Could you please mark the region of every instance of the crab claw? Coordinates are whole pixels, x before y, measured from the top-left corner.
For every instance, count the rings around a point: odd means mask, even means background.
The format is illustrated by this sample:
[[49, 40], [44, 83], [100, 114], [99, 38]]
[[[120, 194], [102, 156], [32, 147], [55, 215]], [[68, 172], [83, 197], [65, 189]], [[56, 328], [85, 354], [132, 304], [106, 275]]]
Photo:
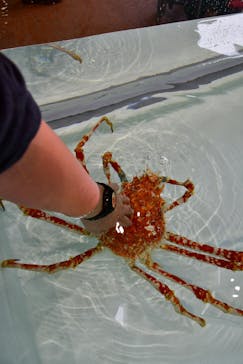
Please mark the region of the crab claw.
[[6, 259], [8, 260], [4, 260], [1, 262], [1, 266], [2, 268], [9, 267], [14, 267], [19, 260], [20, 259]]

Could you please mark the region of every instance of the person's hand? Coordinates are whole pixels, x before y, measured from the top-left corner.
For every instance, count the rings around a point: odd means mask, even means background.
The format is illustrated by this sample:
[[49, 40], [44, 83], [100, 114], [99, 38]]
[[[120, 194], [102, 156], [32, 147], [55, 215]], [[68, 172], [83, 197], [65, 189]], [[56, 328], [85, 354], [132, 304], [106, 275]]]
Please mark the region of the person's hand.
[[98, 235], [109, 230], [117, 225], [118, 222], [120, 226], [126, 227], [131, 225], [131, 216], [133, 212], [132, 208], [130, 206], [130, 202], [128, 197], [122, 194], [117, 192], [118, 190], [118, 185], [116, 184], [109, 185], [113, 188], [116, 193], [116, 204], [115, 208], [111, 213], [104, 217], [97, 220], [90, 221], [85, 219], [86, 218], [81, 219], [82, 222], [85, 228], [92, 233]]

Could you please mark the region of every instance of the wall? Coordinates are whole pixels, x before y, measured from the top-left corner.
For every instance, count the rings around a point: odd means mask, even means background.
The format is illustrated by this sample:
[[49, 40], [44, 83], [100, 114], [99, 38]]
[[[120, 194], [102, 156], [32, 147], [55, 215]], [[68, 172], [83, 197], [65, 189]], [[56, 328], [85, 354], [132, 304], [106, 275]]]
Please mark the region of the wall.
[[67, 39], [77, 38], [90, 35], [108, 32], [154, 25], [156, 24], [156, 12], [157, 0], [146, 0], [142, 1], [126, 0], [119, 1], [115, 0], [104, 0], [100, 1], [94, 0], [85, 1], [77, 0], [64, 0], [54, 5], [33, 5], [23, 4], [21, 0], [0, 0], [0, 9], [1, 13], [0, 22], [0, 49]]

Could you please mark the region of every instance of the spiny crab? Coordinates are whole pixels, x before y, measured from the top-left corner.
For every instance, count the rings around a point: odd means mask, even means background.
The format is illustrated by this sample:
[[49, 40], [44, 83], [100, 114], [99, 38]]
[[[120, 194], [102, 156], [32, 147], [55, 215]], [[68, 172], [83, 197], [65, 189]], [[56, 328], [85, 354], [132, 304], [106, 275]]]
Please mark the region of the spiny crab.
[[[129, 197], [131, 205], [134, 211], [132, 219], [132, 226], [123, 228], [122, 232], [116, 228], [112, 228], [106, 233], [100, 234], [97, 246], [67, 260], [48, 265], [21, 263], [16, 259], [9, 259], [1, 262], [2, 268], [16, 268], [51, 273], [64, 269], [73, 268], [80, 264], [102, 250], [108, 248], [115, 254], [124, 258], [131, 269], [152, 284], [165, 298], [171, 302], [177, 312], [190, 318], [202, 326], [206, 325], [204, 319], [188, 311], [181, 303], [179, 299], [169, 287], [154, 276], [139, 267], [143, 264], [147, 269], [165, 277], [190, 290], [199, 300], [212, 305], [226, 313], [243, 316], [243, 309], [235, 308], [230, 305], [215, 298], [208, 290], [192, 284], [177, 276], [164, 270], [159, 264], [152, 260], [151, 253], [153, 249], [161, 249], [179, 254], [227, 269], [234, 270], [243, 270], [243, 252], [224, 249], [196, 242], [166, 230], [165, 213], [186, 202], [192, 195], [194, 191], [194, 184], [189, 180], [182, 182], [163, 176], [158, 175], [147, 169], [140, 177], [135, 176], [130, 183], [120, 165], [112, 157], [111, 152], [106, 152], [103, 156], [103, 168], [109, 184], [111, 182], [110, 165], [117, 173], [121, 182], [121, 191]], [[20, 207], [24, 214], [39, 219], [49, 222], [87, 236], [93, 235], [79, 225], [73, 224], [42, 211], [24, 207]], [[112, 131], [112, 124], [107, 117], [102, 117], [90, 131], [81, 140], [75, 148], [76, 156], [87, 171], [83, 147], [102, 122], [106, 122]], [[183, 187], [187, 190], [180, 198], [167, 205], [161, 194], [165, 184], [170, 184]]]

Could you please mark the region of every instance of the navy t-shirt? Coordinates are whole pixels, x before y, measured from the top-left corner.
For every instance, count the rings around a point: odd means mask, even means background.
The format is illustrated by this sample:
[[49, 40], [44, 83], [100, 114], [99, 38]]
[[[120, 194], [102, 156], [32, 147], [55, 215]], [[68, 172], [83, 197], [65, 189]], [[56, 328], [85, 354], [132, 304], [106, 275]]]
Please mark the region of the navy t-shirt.
[[15, 163], [22, 157], [31, 141], [37, 132], [40, 125], [41, 117], [40, 111], [36, 103], [27, 89], [23, 77], [18, 69], [10, 60], [0, 53], [0, 173], [4, 171]]

